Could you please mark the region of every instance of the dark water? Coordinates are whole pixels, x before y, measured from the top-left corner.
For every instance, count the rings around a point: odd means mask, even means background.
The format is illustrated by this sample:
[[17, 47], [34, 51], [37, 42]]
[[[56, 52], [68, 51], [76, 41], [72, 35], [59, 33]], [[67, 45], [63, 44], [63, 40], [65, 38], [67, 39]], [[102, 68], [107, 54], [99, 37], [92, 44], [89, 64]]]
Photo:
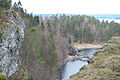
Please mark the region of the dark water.
[[[63, 76], [62, 80], [68, 80], [70, 77], [71, 76], [77, 73], [78, 71], [79, 73], [80, 68], [87, 64], [88, 64], [87, 60], [82, 61], [84, 60], [76, 60], [74, 61], [68, 61], [64, 67], [62, 75], [62, 78]], [[87, 57], [91, 58], [93, 55], [97, 50], [98, 49], [84, 49], [86, 50], [82, 50], [79, 54], [79, 56], [86, 57]]]

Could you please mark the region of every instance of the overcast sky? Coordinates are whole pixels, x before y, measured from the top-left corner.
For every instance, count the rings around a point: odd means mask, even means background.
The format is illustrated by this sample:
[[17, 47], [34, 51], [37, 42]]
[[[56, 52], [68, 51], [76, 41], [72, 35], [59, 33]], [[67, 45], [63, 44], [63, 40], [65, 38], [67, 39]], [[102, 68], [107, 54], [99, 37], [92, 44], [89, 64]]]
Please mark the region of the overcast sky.
[[[21, 1], [25, 10], [26, 8], [29, 13], [33, 12], [35, 14], [52, 14], [61, 13], [76, 14], [120, 14], [120, 0], [21, 0], [19, 1]], [[19, 0], [15, 0], [11, 0], [14, 2], [18, 2]]]

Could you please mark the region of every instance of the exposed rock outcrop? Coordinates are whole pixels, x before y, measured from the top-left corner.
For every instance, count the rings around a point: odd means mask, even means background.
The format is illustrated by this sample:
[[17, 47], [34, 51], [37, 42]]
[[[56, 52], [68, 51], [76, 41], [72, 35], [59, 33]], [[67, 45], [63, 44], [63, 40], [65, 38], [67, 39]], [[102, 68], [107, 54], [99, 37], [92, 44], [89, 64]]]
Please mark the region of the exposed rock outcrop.
[[6, 76], [10, 76], [15, 73], [18, 69], [18, 63], [17, 65], [19, 58], [19, 51], [22, 41], [23, 43], [24, 36], [24, 32], [25, 26], [24, 21], [20, 18], [19, 14], [16, 13], [18, 12], [12, 11], [7, 11], [2, 14], [0, 14], [1, 19], [0, 20], [0, 30], [1, 36], [0, 51], [0, 72], [6, 75]]

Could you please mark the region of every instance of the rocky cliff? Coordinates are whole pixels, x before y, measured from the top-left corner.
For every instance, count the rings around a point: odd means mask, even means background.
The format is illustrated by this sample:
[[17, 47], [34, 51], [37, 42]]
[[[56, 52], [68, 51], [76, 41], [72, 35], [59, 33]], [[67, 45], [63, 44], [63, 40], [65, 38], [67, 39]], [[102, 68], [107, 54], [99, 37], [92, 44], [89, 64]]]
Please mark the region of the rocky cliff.
[[0, 15], [0, 40], [1, 38], [0, 47], [0, 72], [6, 75], [6, 76], [10, 76], [15, 73], [18, 69], [18, 63], [17, 65], [19, 58], [19, 51], [22, 41], [23, 43], [24, 36], [24, 32], [25, 26], [24, 22], [20, 17], [18, 13], [14, 11], [7, 11], [5, 12], [1, 12]]

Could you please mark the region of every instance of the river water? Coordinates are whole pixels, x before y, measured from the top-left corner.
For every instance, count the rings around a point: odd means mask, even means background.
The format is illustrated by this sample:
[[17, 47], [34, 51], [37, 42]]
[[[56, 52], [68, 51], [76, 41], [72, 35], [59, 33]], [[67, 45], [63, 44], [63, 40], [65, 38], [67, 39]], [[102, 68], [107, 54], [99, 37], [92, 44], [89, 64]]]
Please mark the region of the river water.
[[73, 60], [68, 61], [65, 65], [62, 73], [62, 80], [68, 80], [70, 77], [71, 76], [77, 73], [78, 71], [79, 73], [80, 68], [83, 67], [83, 66], [88, 64], [87, 60], [82, 60], [83, 58], [82, 57], [84, 57], [84, 58], [87, 57], [91, 58], [93, 55], [97, 50], [97, 48], [92, 49], [94, 48], [90, 49], [88, 49], [80, 50], [82, 51], [78, 53], [81, 55], [79, 55], [81, 58], [81, 60]]

